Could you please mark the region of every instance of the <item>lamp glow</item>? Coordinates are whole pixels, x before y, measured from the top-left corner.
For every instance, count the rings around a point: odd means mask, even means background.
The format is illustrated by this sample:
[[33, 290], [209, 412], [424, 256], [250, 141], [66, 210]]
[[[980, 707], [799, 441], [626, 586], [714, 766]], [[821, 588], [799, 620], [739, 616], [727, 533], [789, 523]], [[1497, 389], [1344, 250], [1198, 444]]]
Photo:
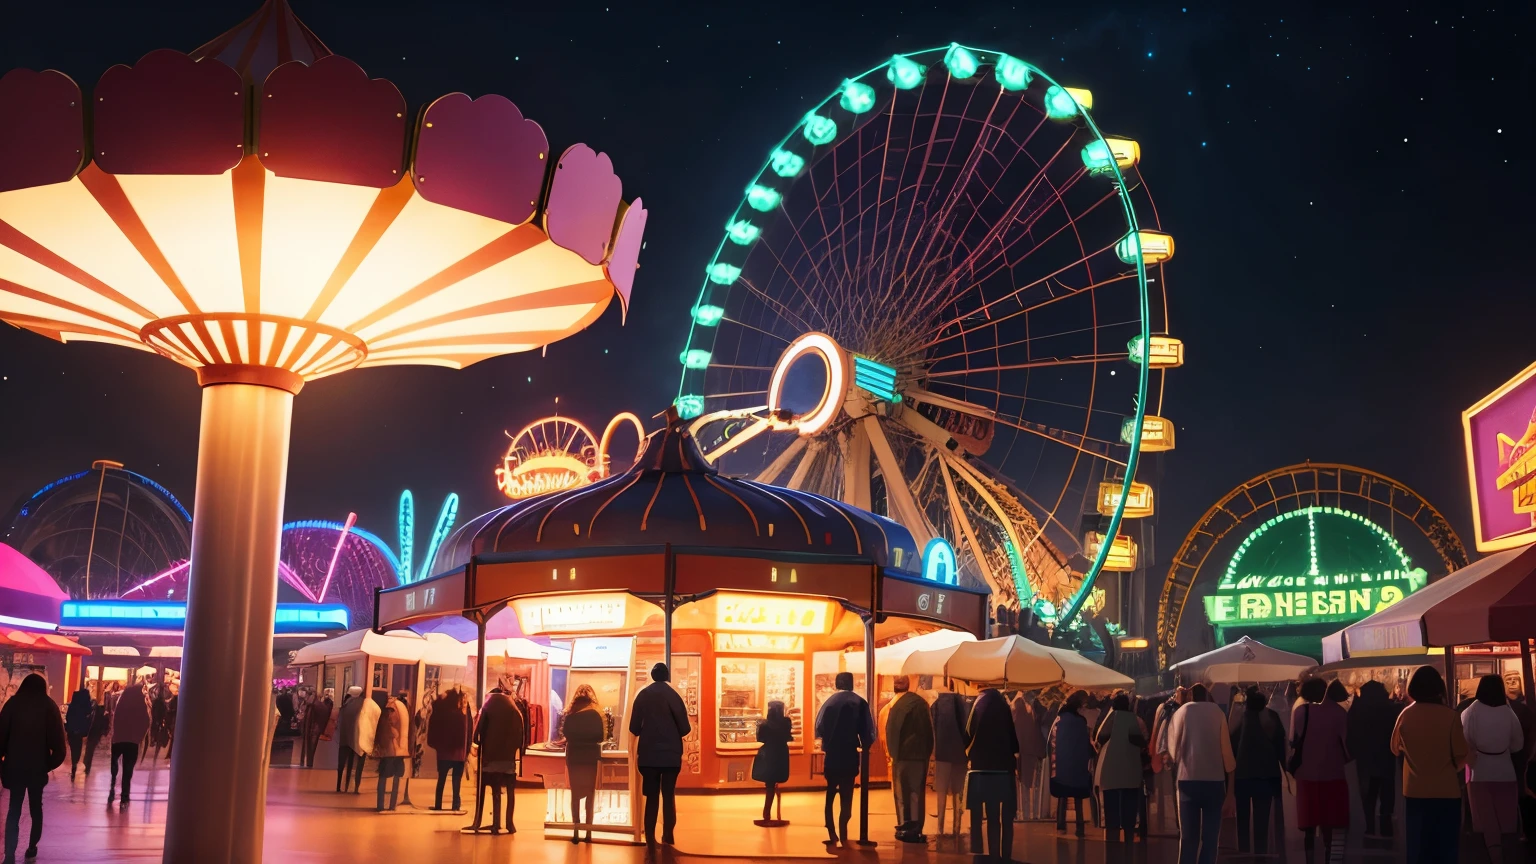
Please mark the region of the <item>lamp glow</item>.
[[744, 246], [753, 243], [760, 235], [761, 229], [747, 220], [739, 220], [727, 225], [727, 237], [735, 244]]
[[899, 90], [911, 90], [922, 84], [924, 76], [923, 68], [916, 62], [902, 55], [893, 55], [887, 67], [887, 79]]
[[725, 262], [718, 262], [707, 268], [707, 274], [710, 281], [720, 285], [732, 285], [740, 275], [742, 269]]
[[943, 61], [952, 77], [961, 80], [968, 79], [974, 75], [979, 67], [979, 62], [974, 53], [956, 43], [952, 43], [946, 52]]
[[803, 157], [791, 152], [780, 149], [774, 151], [770, 159], [770, 165], [775, 174], [783, 178], [792, 178], [798, 175], [803, 168], [805, 163]]
[[1020, 91], [1028, 88], [1032, 80], [1032, 74], [1026, 62], [1005, 54], [999, 57], [994, 72], [997, 81], [1003, 89], [1011, 91]]
[[835, 140], [837, 133], [837, 126], [835, 121], [831, 118], [811, 112], [804, 119], [804, 129], [803, 134], [806, 140], [812, 144], [818, 146], [827, 144]]
[[760, 212], [769, 212], [778, 206], [781, 200], [781, 194], [774, 189], [757, 184], [753, 184], [747, 191], [747, 203], [751, 208]]
[[[795, 361], [806, 354], [814, 354], [822, 360], [827, 369], [826, 386], [820, 400], [814, 409], [789, 422], [803, 436], [814, 435], [826, 427], [832, 420], [841, 406], [843, 395], [846, 391], [847, 362], [842, 350], [832, 338], [823, 333], [811, 332], [801, 336], [786, 348], [774, 368], [770, 382], [767, 404], [770, 413], [782, 411], [782, 393], [785, 377]], [[702, 412], [702, 398], [699, 407]]]
[[[840, 106], [851, 113], [858, 114], [866, 113], [873, 108], [875, 101], [875, 91], [869, 85], [846, 79], [841, 88]], [[832, 135], [835, 136], [835, 127]]]
[[724, 309], [718, 306], [705, 304], [694, 306], [692, 311], [693, 319], [696, 324], [703, 327], [712, 327], [718, 325], [724, 316]]
[[407, 489], [401, 493], [398, 511], [398, 535], [400, 547], [399, 566], [397, 577], [398, 584], [405, 584], [411, 581], [414, 540], [414, 501], [412, 491]]
[[685, 367], [689, 369], [705, 369], [709, 367], [711, 356], [711, 352], [700, 349], [688, 349], [680, 355], [680, 360]]

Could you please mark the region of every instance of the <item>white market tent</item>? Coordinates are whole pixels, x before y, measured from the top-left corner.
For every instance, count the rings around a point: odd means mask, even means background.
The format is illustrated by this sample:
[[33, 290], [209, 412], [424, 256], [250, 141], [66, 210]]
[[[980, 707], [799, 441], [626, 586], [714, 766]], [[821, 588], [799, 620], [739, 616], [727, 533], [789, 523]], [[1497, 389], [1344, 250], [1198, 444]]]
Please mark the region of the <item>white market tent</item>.
[[[382, 660], [400, 663], [418, 663], [435, 646], [440, 653], [452, 650], [411, 631], [401, 630], [380, 634], [366, 628], [307, 645], [295, 652], [290, 665], [298, 666], [323, 664], [330, 658], [337, 658], [347, 655], [363, 654]], [[432, 660], [436, 663], [444, 663], [444, 660]], [[461, 656], [457, 664], [464, 663]], [[450, 665], [456, 661], [445, 661]], [[455, 645], [460, 644], [450, 639]]]
[[1060, 684], [1087, 689], [1109, 689], [1133, 686], [1132, 679], [1069, 650], [1042, 645], [1016, 635], [973, 642], [963, 642], [947, 648], [915, 652], [906, 659], [902, 669], [903, 674], [941, 675], [980, 686], [1004, 686], [1021, 689], [1034, 689]]
[[[877, 675], [892, 676], [908, 674], [930, 674], [930, 673], [905, 673], [904, 665], [908, 657], [917, 652], [950, 649], [963, 643], [976, 641], [975, 636], [967, 631], [941, 629], [915, 636], [897, 643], [875, 648]], [[846, 669], [865, 670], [865, 652], [861, 650], [847, 652], [843, 658]]]
[[1314, 658], [1279, 650], [1245, 636], [1231, 644], [1172, 665], [1170, 671], [1190, 680], [1202, 678], [1215, 682], [1232, 683], [1272, 683], [1293, 680], [1319, 664]]

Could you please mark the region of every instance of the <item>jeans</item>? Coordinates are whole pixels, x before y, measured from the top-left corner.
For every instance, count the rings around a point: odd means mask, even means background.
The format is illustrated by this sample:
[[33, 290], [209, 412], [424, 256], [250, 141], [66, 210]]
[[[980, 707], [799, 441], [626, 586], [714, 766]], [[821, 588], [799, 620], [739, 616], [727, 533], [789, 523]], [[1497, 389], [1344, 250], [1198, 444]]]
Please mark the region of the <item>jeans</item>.
[[1178, 784], [1180, 837], [1179, 864], [1215, 864], [1221, 823], [1221, 813], [1225, 797], [1225, 780], [1195, 781], [1179, 780]]
[[1362, 776], [1358, 778], [1361, 791], [1361, 795], [1367, 833], [1371, 833], [1377, 824], [1378, 801], [1381, 826], [1383, 832], [1393, 816], [1395, 801], [1394, 781], [1392, 776]]
[[139, 744], [135, 742], [120, 742], [111, 744], [111, 784], [109, 790], [116, 786], [120, 757], [122, 761], [122, 773], [121, 800], [126, 803], [129, 798], [133, 773], [139, 754]]
[[1106, 835], [1107, 839], [1113, 841], [1120, 840], [1122, 830], [1125, 841], [1131, 841], [1134, 837], [1143, 806], [1143, 796], [1141, 787], [1109, 789], [1102, 790]]
[[917, 835], [922, 834], [926, 813], [927, 761], [904, 760], [893, 762], [892, 783], [897, 805], [896, 816], [902, 832]]
[[451, 771], [452, 777], [452, 810], [457, 811], [461, 809], [461, 783], [465, 765], [465, 760], [439, 760], [437, 762], [437, 779], [434, 809], [442, 809], [445, 782]]
[[31, 824], [30, 829], [29, 848], [35, 848], [41, 839], [43, 827], [43, 811], [42, 794], [46, 778], [21, 789], [10, 790], [10, 801], [5, 827], [5, 852], [6, 860], [10, 860], [14, 857], [19, 838], [20, 821], [24, 796], [30, 803]]
[[[1280, 795], [1280, 777], [1239, 779], [1235, 780], [1235, 791], [1237, 822], [1237, 839], [1239, 853], [1246, 854], [1251, 851], [1260, 854], [1266, 854], [1268, 850], [1268, 838], [1271, 819], [1271, 805]], [[1253, 842], [1250, 847], [1250, 833]]]
[[[846, 827], [851, 817], [851, 809], [856, 773], [847, 775], [829, 775], [825, 777], [827, 784], [824, 809], [824, 820], [830, 839], [842, 838], [846, 842]], [[833, 804], [835, 799], [840, 799], [840, 808], [838, 822], [833, 822]], [[838, 826], [842, 827], [842, 831], [838, 831]]]
[[1458, 798], [1410, 798], [1405, 798], [1406, 844], [1407, 864], [1456, 864], [1459, 857], [1462, 809], [1462, 801]]
[[640, 766], [639, 770], [642, 776], [645, 801], [644, 829], [647, 842], [654, 844], [658, 807], [661, 811], [663, 827], [662, 841], [668, 844], [672, 842], [677, 819], [675, 799], [675, 788], [680, 769]]

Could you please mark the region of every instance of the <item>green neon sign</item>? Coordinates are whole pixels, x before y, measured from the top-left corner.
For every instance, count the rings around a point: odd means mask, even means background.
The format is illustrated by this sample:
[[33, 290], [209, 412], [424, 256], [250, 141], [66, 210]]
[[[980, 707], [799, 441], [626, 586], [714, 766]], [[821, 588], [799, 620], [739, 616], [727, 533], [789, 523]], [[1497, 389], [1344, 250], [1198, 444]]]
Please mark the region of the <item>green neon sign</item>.
[[1215, 626], [1280, 625], [1352, 622], [1386, 608], [1428, 584], [1427, 572], [1414, 566], [1405, 551], [1385, 529], [1356, 512], [1329, 506], [1312, 506], [1285, 513], [1265, 521], [1240, 543], [1215, 590], [1203, 600], [1208, 620]]

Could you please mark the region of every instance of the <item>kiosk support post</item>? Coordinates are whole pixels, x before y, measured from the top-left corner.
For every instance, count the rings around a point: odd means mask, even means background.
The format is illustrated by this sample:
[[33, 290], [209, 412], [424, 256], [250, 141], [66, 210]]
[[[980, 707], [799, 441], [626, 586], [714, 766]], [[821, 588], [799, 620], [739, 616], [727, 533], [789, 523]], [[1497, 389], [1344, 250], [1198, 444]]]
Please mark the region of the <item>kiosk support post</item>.
[[1533, 699], [1536, 699], [1536, 695], [1533, 695], [1533, 667], [1531, 647], [1531, 640], [1523, 637], [1520, 641], [1522, 668], [1522, 689], [1525, 702], [1528, 706], [1533, 704]]
[[670, 671], [672, 662], [673, 632], [673, 614], [675, 607], [675, 589], [676, 575], [675, 556], [670, 543], [665, 546], [664, 561], [664, 589], [665, 593], [663, 602], [664, 620], [664, 656], [663, 661]]
[[477, 611], [475, 618], [477, 629], [476, 645], [477, 655], [476, 678], [476, 695], [477, 711], [484, 706], [487, 693], [486, 640], [487, 618], [483, 612]]
[[[866, 697], [872, 717], [876, 715], [876, 699], [878, 691], [876, 673], [874, 636], [875, 630], [875, 616], [872, 612], [863, 616], [865, 651]], [[864, 748], [861, 756], [860, 767], [859, 838], [857, 842], [859, 846], [875, 846], [876, 842], [869, 840], [869, 789], [871, 770], [871, 748]]]

